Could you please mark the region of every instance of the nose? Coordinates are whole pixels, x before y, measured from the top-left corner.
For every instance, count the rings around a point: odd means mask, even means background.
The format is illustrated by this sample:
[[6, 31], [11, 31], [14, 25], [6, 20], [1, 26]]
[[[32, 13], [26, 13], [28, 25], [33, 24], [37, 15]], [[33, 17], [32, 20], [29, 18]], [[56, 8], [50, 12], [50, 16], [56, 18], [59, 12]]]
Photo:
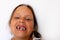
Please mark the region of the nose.
[[19, 23], [24, 23], [25, 21], [22, 17], [20, 20], [19, 18]]

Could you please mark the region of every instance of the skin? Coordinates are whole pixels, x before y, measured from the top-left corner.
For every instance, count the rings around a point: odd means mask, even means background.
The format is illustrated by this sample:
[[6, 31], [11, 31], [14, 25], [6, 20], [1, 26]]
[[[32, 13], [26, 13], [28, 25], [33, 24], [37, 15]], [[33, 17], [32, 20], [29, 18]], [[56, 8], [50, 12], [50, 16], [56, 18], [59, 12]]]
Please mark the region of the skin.
[[[33, 31], [34, 31], [33, 26], [34, 28], [34, 22], [33, 15], [31, 11], [28, 7], [24, 6], [21, 6], [17, 8], [14, 13], [11, 20], [10, 26], [11, 30], [14, 35], [13, 39], [11, 40], [32, 40], [32, 38], [30, 36]], [[24, 25], [26, 27], [26, 31], [20, 31], [16, 30], [16, 26], [19, 25]]]

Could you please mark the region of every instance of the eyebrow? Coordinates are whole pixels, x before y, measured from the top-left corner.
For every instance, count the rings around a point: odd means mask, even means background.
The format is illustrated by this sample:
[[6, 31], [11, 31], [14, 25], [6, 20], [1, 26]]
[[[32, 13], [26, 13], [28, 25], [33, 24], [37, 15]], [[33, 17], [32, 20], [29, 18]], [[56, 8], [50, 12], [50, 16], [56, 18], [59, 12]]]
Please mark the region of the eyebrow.
[[[24, 15], [30, 17], [34, 15], [32, 15], [26, 14], [28, 15]], [[21, 15], [16, 14], [18, 15], [14, 15], [17, 16], [19, 17]]]
[[29, 16], [31, 15], [27, 15], [25, 16]]
[[[31, 16], [31, 15], [26, 15], [26, 16]], [[33, 16], [33, 15], [32, 15]]]
[[25, 16], [31, 17], [33, 16], [27, 15]]

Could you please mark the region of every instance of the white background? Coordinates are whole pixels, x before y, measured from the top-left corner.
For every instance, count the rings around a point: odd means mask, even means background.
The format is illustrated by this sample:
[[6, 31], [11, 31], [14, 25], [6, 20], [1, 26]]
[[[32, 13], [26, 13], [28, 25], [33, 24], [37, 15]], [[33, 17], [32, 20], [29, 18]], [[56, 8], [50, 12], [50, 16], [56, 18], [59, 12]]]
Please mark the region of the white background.
[[10, 16], [13, 10], [17, 5], [22, 4], [28, 4], [32, 6], [34, 10], [38, 21], [39, 31], [41, 33], [42, 37], [43, 40], [60, 40], [60, 0], [0, 0], [0, 40], [9, 40], [11, 37], [9, 28], [8, 23]]

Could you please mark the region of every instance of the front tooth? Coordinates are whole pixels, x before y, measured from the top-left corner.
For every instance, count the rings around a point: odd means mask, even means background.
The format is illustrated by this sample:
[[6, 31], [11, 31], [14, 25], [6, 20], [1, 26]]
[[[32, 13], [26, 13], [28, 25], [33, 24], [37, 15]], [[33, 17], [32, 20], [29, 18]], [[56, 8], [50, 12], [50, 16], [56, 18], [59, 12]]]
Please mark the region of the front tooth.
[[21, 27], [20, 30], [25, 30], [25, 28], [23, 27]]

